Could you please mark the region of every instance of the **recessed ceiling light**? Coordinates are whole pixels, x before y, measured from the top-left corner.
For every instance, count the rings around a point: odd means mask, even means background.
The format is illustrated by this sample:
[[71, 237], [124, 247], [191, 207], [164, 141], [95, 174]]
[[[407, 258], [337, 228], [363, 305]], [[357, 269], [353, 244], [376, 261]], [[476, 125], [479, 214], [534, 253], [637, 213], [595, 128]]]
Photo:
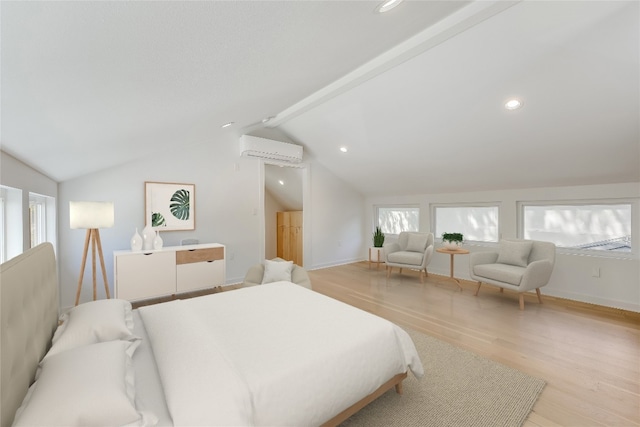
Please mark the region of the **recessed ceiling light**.
[[280, 185], [284, 185], [284, 181], [283, 180], [279, 180], [278, 182]]
[[523, 102], [520, 100], [515, 98], [507, 101], [504, 106], [508, 110], [515, 110], [520, 108], [523, 106]]
[[340, 151], [344, 153], [346, 153], [348, 150], [348, 148], [344, 146], [342, 147], [340, 147]]
[[221, 128], [226, 128], [231, 126], [235, 123], [233, 122], [229, 122], [227, 123], [222, 125]]
[[375, 10], [378, 13], [384, 13], [394, 8], [400, 4], [403, 0], [386, 0], [377, 6]]

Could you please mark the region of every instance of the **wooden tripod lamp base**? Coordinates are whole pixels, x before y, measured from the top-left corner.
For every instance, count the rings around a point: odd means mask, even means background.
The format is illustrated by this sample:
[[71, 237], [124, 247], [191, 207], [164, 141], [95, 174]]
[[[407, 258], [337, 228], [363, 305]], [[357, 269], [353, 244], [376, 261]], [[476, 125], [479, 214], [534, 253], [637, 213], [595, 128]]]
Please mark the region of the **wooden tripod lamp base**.
[[97, 292], [96, 275], [97, 271], [96, 260], [96, 247], [98, 252], [105, 290], [107, 298], [108, 300], [110, 298], [110, 294], [104, 260], [100, 237], [99, 229], [87, 229], [81, 267], [76, 295], [75, 304], [77, 306], [79, 302], [88, 252], [89, 244], [91, 244], [92, 260], [92, 272], [93, 294], [93, 300], [97, 300]]
[[97, 272], [96, 257], [96, 250], [99, 257], [105, 289], [106, 297], [110, 299], [110, 294], [100, 237], [99, 229], [112, 227], [114, 222], [114, 212], [113, 203], [109, 202], [70, 202], [70, 228], [75, 229], [81, 228], [87, 229], [81, 266], [76, 295], [75, 304], [77, 306], [80, 299], [89, 246], [91, 244], [92, 263], [93, 300], [97, 300], [97, 295], [96, 276]]

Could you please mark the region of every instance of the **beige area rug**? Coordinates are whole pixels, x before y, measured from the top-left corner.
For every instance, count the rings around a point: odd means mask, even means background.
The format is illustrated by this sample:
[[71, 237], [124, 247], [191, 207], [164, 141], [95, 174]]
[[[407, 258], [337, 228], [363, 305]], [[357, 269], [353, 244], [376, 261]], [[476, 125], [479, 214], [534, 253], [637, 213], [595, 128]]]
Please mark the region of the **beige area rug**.
[[413, 339], [425, 369], [425, 376], [418, 381], [410, 372], [403, 384], [403, 395], [399, 395], [392, 389], [343, 423], [342, 426], [386, 426], [435, 426], [439, 427], [450, 426], [460, 427], [475, 426], [522, 426], [545, 385], [544, 381], [530, 376], [519, 371], [453, 346], [437, 339], [414, 331], [408, 331]]

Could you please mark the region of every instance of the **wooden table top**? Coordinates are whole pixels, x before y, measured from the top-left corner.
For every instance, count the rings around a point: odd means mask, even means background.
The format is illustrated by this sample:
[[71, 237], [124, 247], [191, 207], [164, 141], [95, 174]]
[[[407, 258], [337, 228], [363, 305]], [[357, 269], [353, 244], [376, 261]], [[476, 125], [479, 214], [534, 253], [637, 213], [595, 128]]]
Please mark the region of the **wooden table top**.
[[471, 252], [468, 250], [460, 248], [456, 249], [440, 248], [437, 248], [436, 251], [441, 253], [452, 254], [468, 254]]

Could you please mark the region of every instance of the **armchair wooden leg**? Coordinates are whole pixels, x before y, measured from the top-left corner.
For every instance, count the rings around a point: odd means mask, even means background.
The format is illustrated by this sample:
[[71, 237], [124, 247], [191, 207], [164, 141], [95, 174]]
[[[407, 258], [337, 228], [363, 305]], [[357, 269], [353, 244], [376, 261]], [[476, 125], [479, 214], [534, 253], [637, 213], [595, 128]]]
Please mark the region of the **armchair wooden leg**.
[[424, 283], [424, 270], [420, 270], [420, 277], [421, 283]]
[[520, 310], [524, 310], [524, 295], [523, 293], [519, 293], [519, 306]]
[[399, 274], [402, 274], [402, 268], [399, 268]]
[[475, 293], [474, 296], [477, 296], [479, 292], [481, 285], [482, 282], [478, 282], [478, 285]]
[[504, 293], [504, 288], [500, 288], [500, 293]]
[[536, 291], [538, 298], [540, 304], [543, 304], [543, 301], [541, 297], [540, 289], [538, 288], [536, 288]]

